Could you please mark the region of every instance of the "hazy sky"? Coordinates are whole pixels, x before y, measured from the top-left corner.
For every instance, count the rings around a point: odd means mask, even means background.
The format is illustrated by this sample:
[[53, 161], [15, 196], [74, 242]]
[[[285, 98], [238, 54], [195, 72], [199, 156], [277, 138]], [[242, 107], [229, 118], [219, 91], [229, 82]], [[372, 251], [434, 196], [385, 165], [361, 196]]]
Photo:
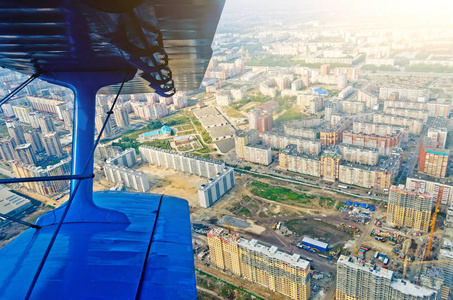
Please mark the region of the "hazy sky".
[[229, 19], [249, 17], [255, 16], [259, 19], [277, 20], [302, 23], [315, 20], [324, 22], [349, 21], [380, 23], [384, 25], [400, 24], [404, 26], [411, 26], [418, 27], [423, 26], [428, 23], [445, 24], [453, 27], [453, 1], [449, 0], [330, 0], [226, 0], [226, 2], [223, 14], [225, 19]]

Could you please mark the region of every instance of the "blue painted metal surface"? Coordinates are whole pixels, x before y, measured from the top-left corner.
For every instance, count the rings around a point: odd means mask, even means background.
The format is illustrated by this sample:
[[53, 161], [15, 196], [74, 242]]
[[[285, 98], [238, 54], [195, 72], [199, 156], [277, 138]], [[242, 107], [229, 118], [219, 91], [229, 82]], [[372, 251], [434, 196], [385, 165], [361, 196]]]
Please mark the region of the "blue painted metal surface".
[[[131, 222], [130, 224], [114, 223], [70, 223], [63, 226], [30, 299], [135, 299], [137, 294], [137, 299], [196, 299], [196, 289], [188, 204], [185, 200], [168, 196], [163, 196], [159, 215], [157, 211], [161, 195], [120, 192], [99, 192], [94, 194], [94, 200], [97, 205], [124, 213]], [[0, 299], [23, 299], [44, 251], [56, 226], [52, 225], [38, 230], [30, 229], [2, 249], [0, 257]]]

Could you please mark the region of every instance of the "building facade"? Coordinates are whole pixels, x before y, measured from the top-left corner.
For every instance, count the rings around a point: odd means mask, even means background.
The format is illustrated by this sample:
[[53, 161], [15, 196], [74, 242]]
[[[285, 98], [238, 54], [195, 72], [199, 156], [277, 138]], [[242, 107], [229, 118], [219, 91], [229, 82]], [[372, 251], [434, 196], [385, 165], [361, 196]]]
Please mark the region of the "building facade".
[[111, 164], [106, 164], [104, 167], [104, 172], [106, 177], [108, 181], [113, 182], [111, 183], [123, 182], [126, 187], [140, 192], [144, 192], [148, 191], [150, 187], [148, 178], [146, 174], [123, 167]]
[[386, 269], [380, 268], [380, 266], [364, 263], [355, 258], [341, 255], [337, 262], [337, 272], [336, 295], [336, 300], [437, 300], [437, 295], [436, 291], [428, 288], [418, 286], [409, 282], [394, 278], [394, 272]]
[[409, 190], [403, 185], [398, 186], [392, 186], [389, 190], [389, 197], [387, 213], [387, 223], [389, 223], [400, 227], [404, 226], [413, 228], [419, 231], [427, 232], [429, 228], [433, 198], [432, 194], [430, 194], [423, 190]]
[[275, 292], [281, 293], [291, 299], [300, 300], [310, 299], [310, 263], [300, 258], [298, 254], [290, 255], [280, 251], [275, 246], [267, 247], [260, 244], [255, 240], [247, 240], [242, 238], [236, 233], [227, 233], [223, 228], [213, 228], [208, 233], [208, 242], [210, 250], [211, 263], [221, 269], [226, 270], [253, 282], [264, 286]]

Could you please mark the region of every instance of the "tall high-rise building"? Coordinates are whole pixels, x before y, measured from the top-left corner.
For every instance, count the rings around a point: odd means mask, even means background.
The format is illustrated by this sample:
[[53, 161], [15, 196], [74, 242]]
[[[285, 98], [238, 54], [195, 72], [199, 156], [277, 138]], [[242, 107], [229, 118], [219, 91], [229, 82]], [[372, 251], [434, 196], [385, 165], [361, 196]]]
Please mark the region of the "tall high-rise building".
[[340, 164], [342, 161], [342, 155], [339, 154], [333, 151], [325, 151], [321, 154], [320, 159], [320, 175], [325, 179], [334, 181], [339, 178], [339, 174]]
[[235, 134], [235, 144], [236, 156], [239, 158], [244, 159], [245, 157], [245, 147], [250, 144], [254, 144], [258, 142], [259, 138], [258, 131], [256, 130], [242, 131], [244, 130], [237, 130]]
[[256, 240], [246, 240], [236, 233], [229, 233], [221, 228], [213, 228], [207, 233], [210, 252], [211, 263], [220, 269], [227, 270], [237, 275], [266, 287], [275, 292], [280, 293], [292, 299], [301, 300], [310, 298], [310, 263], [302, 258], [297, 254], [292, 255], [279, 251], [276, 246], [267, 247], [258, 243]]
[[396, 225], [397, 226], [405, 226], [413, 228], [416, 230], [427, 232], [429, 228], [433, 199], [432, 194], [428, 193], [424, 190], [409, 190], [403, 184], [398, 186], [392, 186], [389, 190], [389, 196], [387, 214], [387, 223]]
[[56, 129], [53, 121], [51, 117], [46, 116], [39, 118], [38, 123], [39, 121], [39, 125], [43, 133], [44, 134], [45, 134], [57, 131], [56, 130]]
[[73, 124], [73, 120], [72, 118], [73, 114], [73, 110], [67, 109], [63, 110], [62, 109], [62, 114], [65, 128], [68, 129], [72, 129]]
[[44, 150], [44, 148], [42, 144], [42, 135], [39, 131], [35, 130], [31, 130], [33, 131], [28, 131], [24, 133], [25, 139], [27, 144], [31, 144], [32, 147], [35, 153], [38, 152], [40, 152]]
[[13, 138], [9, 137], [11, 138], [1, 138], [0, 141], [0, 150], [1, 158], [5, 161], [11, 161], [17, 159], [17, 155], [15, 151], [16, 144]]
[[445, 178], [447, 173], [450, 154], [449, 150], [439, 149], [436, 148], [437, 143], [432, 143], [431, 139], [425, 137], [420, 143], [420, 148], [418, 160], [419, 164], [419, 172], [423, 173], [429, 176], [437, 178]]
[[[101, 130], [106, 119], [106, 116], [96, 116], [95, 119], [95, 125], [97, 133], [98, 134], [99, 134]], [[105, 127], [102, 137], [103, 138], [109, 137], [113, 133], [112, 126], [112, 120], [110, 117]]]
[[270, 114], [265, 114], [267, 115], [263, 115], [258, 118], [258, 128], [259, 134], [263, 134], [261, 133], [266, 132], [272, 131], [273, 119], [272, 115]]
[[431, 300], [437, 300], [437, 293], [435, 290], [413, 284], [408, 281], [394, 278], [394, 272], [380, 267], [380, 266], [364, 263], [355, 258], [341, 255], [337, 262], [336, 300], [341, 300]]
[[328, 64], [323, 64], [322, 66], [321, 64], [320, 71], [320, 75], [330, 75], [330, 65]]
[[37, 159], [34, 152], [33, 148], [32, 148], [31, 144], [21, 144], [15, 148], [15, 150], [17, 154], [17, 156], [23, 163], [31, 165], [35, 165], [37, 163]]
[[108, 164], [112, 164], [126, 167], [130, 167], [136, 164], [137, 162], [137, 157], [135, 151], [135, 149], [131, 148], [130, 148], [118, 154], [107, 159], [106, 163]]
[[33, 111], [35, 112], [30, 112], [29, 116], [30, 124], [32, 128], [40, 128], [39, 122], [39, 118], [40, 118], [42, 114], [38, 111]]
[[258, 109], [254, 109], [249, 112], [249, 128], [252, 129], [258, 130], [259, 128], [259, 118], [261, 115], [262, 111]]
[[62, 157], [63, 155], [63, 151], [59, 138], [58, 134], [55, 132], [51, 133], [50, 133], [43, 135], [42, 140], [43, 145], [48, 155], [50, 155], [58, 157]]
[[23, 126], [19, 125], [17, 126], [16, 126], [8, 128], [8, 131], [11, 138], [13, 138], [16, 144], [17, 145], [26, 143]]
[[116, 124], [118, 128], [126, 128], [128, 125], [129, 127], [130, 122], [128, 113], [127, 108], [119, 108], [115, 110], [114, 111], [114, 115]]

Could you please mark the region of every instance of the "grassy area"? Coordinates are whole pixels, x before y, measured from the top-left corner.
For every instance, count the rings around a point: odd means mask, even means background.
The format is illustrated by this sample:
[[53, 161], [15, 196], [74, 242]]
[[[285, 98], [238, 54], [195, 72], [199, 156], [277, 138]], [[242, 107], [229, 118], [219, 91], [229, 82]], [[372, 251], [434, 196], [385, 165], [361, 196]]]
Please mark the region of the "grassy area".
[[340, 210], [345, 206], [345, 202], [340, 201], [337, 205], [336, 208], [338, 210]]
[[[213, 291], [222, 297], [226, 299], [247, 300], [256, 299], [256, 298], [239, 290], [232, 286], [219, 281], [213, 278], [197, 272], [196, 276], [196, 280], [197, 286]], [[204, 300], [212, 299], [212, 296], [199, 291], [197, 291], [197, 299]]]
[[267, 199], [274, 201], [280, 202], [284, 201], [291, 200], [299, 202], [303, 204], [309, 204], [311, 199], [317, 198], [313, 195], [309, 195], [304, 193], [297, 193], [287, 188], [276, 186], [271, 186], [265, 183], [254, 181], [251, 185], [255, 187], [250, 191], [255, 195]]
[[302, 119], [303, 117], [304, 116], [300, 113], [300, 109], [296, 107], [293, 107], [287, 110], [276, 119], [275, 122], [276, 125], [280, 125], [282, 123], [290, 121]]
[[244, 116], [237, 110], [231, 107], [228, 107], [225, 111], [225, 112], [228, 117], [235, 118], [244, 118]]
[[251, 217], [252, 215], [252, 214], [249, 209], [245, 208], [247, 207], [242, 207], [238, 212], [236, 215], [238, 216]]
[[329, 208], [333, 207], [333, 205], [334, 205], [336, 201], [331, 198], [327, 197], [320, 197], [319, 201], [319, 205], [322, 207], [324, 207], [324, 205], [328, 207]]

